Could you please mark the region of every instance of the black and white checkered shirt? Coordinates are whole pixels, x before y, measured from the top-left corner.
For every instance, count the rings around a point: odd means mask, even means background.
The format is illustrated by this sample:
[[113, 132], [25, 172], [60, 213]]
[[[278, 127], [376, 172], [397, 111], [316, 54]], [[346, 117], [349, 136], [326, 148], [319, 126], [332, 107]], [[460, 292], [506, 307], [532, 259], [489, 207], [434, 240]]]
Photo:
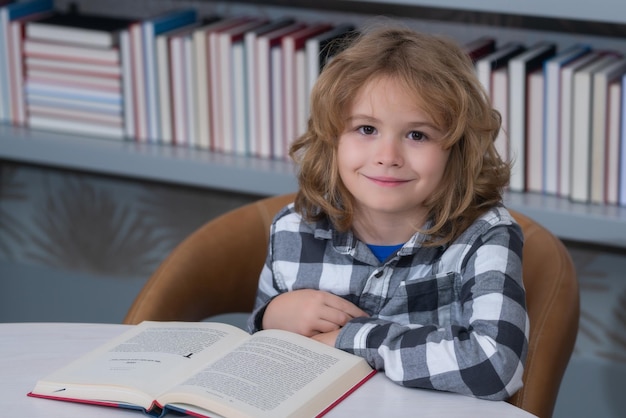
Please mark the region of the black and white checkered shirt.
[[272, 225], [267, 259], [261, 274], [255, 309], [249, 321], [249, 331], [258, 331], [265, 307], [275, 295], [297, 289], [319, 289], [341, 296], [368, 313], [370, 317], [353, 319], [343, 327], [336, 341], [336, 347], [363, 357], [376, 369], [383, 370], [390, 379], [404, 386], [427, 388], [461, 393], [487, 399], [499, 400], [508, 398], [521, 387], [523, 369], [528, 343], [528, 323], [522, 279], [522, 256], [523, 236], [520, 227], [504, 207], [495, 207], [480, 217], [455, 241], [443, 247], [423, 247], [424, 235], [418, 233], [381, 264], [366, 245], [349, 232], [340, 234], [328, 222], [306, 223], [290, 204], [276, 216]]

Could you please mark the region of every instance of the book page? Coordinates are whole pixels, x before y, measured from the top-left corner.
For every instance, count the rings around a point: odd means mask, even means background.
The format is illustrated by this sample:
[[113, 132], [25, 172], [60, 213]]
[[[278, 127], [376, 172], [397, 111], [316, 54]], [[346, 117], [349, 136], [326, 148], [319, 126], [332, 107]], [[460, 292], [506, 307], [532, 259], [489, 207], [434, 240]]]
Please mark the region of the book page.
[[275, 330], [267, 330], [255, 334], [223, 357], [205, 368], [166, 395], [158, 399], [160, 404], [195, 404], [213, 413], [231, 417], [315, 416], [373, 372], [370, 366], [361, 358], [296, 334]]
[[58, 370], [39, 382], [33, 390], [33, 394], [51, 395], [71, 399], [82, 399], [114, 401], [136, 404], [148, 408], [157, 395], [175, 384], [184, 380], [194, 372], [248, 336], [246, 332], [230, 325], [213, 323], [144, 322], [62, 369]]

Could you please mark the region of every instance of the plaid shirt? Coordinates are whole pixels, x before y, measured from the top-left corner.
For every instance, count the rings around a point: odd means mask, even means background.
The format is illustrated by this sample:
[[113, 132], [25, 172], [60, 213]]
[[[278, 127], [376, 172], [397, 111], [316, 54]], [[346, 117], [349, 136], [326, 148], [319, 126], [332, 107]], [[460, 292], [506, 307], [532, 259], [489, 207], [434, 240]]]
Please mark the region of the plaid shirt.
[[271, 227], [268, 256], [261, 274], [255, 308], [248, 322], [250, 332], [258, 331], [265, 308], [271, 299], [281, 293], [298, 289], [318, 289], [338, 295], [355, 304], [371, 316], [353, 319], [342, 328], [336, 342], [336, 348], [364, 357], [374, 369], [382, 370], [394, 382], [406, 386], [456, 392], [487, 399], [500, 400], [508, 398], [522, 386], [522, 373], [528, 345], [528, 320], [525, 308], [525, 293], [522, 281], [522, 256], [523, 237], [520, 227], [504, 207], [495, 207], [481, 216], [455, 241], [443, 247], [422, 247], [425, 235], [418, 233], [381, 264], [367, 246], [350, 232], [340, 234], [328, 222], [306, 223], [290, 204], [277, 215]]

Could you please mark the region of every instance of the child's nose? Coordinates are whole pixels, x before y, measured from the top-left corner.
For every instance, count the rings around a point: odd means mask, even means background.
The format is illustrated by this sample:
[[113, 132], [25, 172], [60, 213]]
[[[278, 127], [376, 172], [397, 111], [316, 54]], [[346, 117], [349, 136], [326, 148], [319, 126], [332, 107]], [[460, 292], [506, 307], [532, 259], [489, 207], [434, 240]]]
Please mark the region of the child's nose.
[[403, 161], [401, 147], [401, 141], [397, 139], [393, 138], [382, 138], [379, 142], [377, 150], [376, 158], [377, 164], [381, 165], [394, 166], [401, 166]]

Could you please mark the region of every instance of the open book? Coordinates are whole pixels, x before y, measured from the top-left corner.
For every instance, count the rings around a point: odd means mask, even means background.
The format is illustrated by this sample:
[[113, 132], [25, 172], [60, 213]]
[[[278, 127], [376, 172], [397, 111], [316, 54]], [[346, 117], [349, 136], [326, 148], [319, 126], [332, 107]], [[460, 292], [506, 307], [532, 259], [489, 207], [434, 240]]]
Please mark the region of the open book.
[[251, 335], [236, 327], [222, 323], [152, 322], [147, 321], [135, 326], [97, 349], [38, 381], [29, 396], [101, 405], [139, 409], [151, 416], [163, 416], [170, 410], [200, 417], [310, 417], [323, 415], [375, 373], [364, 359], [328, 346], [301, 335], [279, 330], [266, 330]]

